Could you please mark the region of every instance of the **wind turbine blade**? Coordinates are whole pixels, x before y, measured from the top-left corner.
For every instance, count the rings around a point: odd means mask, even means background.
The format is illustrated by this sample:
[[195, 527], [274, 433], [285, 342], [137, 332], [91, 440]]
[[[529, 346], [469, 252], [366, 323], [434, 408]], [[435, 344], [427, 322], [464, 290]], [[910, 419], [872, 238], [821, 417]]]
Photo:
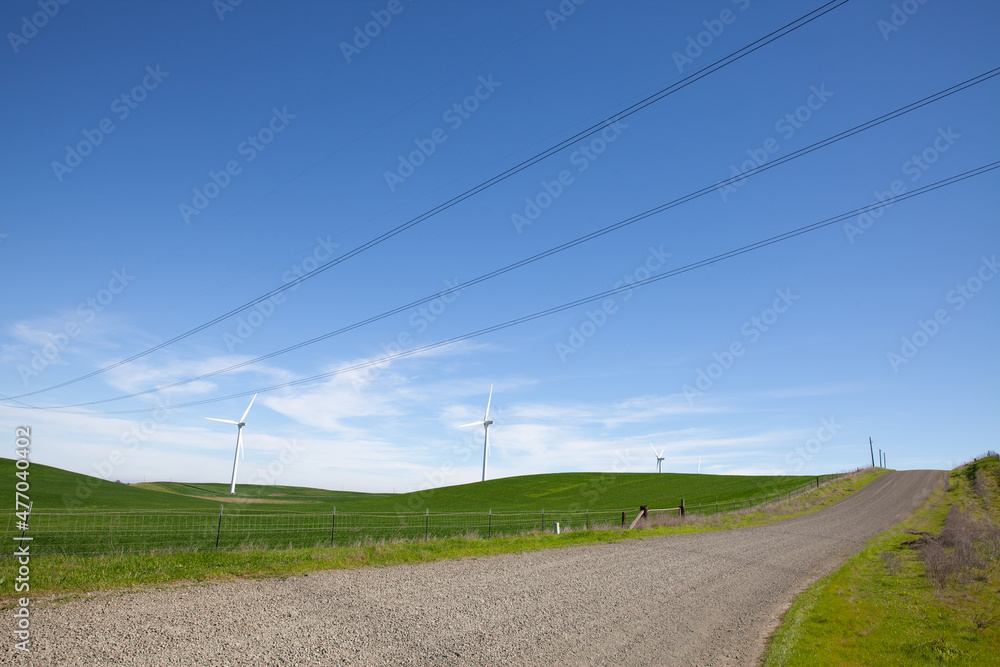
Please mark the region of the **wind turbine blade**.
[[656, 450], [655, 449], [651, 443], [649, 443], [650, 446], [652, 451], [654, 452], [654, 455], [660, 456], [656, 454]]
[[488, 402], [483, 422], [488, 421], [488, 418], [489, 410], [491, 402], [493, 387], [492, 383], [489, 395]]
[[478, 421], [476, 422], [470, 423], [468, 424], [460, 425], [459, 428], [469, 427], [470, 426], [483, 425], [485, 421]]
[[240, 422], [244, 422], [249, 411], [257, 395], [256, 393], [255, 393], [251, 400], [251, 401], [247, 408], [243, 414], [240, 420]]
[[207, 418], [205, 419], [209, 420], [225, 423], [236, 425], [238, 425], [238, 422], [230, 420], [213, 418]]
[[665, 452], [665, 448], [663, 448], [657, 456], [658, 458], [663, 459], [663, 453]]

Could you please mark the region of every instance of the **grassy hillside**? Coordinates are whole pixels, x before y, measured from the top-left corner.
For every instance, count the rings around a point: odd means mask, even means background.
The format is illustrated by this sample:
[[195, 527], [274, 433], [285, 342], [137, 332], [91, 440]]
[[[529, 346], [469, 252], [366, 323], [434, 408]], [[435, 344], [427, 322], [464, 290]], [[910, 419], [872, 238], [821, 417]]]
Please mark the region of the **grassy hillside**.
[[[236, 496], [229, 496], [229, 484], [192, 484], [165, 482], [125, 485], [32, 462], [30, 469], [30, 497], [36, 509], [216, 509], [221, 501], [234, 511], [284, 510], [329, 512], [336, 505], [338, 512], [381, 512], [396, 513], [429, 509], [433, 512], [484, 511], [515, 511], [595, 509], [629, 509], [644, 504], [653, 508], [676, 507], [682, 498], [689, 504], [756, 497], [797, 488], [816, 478], [796, 476], [735, 476], [663, 473], [562, 473], [514, 477], [403, 494], [370, 494], [284, 486], [238, 485]], [[0, 458], [0, 478], [16, 482], [14, 460]], [[0, 502], [0, 507], [13, 507], [13, 496], [5, 496]]]

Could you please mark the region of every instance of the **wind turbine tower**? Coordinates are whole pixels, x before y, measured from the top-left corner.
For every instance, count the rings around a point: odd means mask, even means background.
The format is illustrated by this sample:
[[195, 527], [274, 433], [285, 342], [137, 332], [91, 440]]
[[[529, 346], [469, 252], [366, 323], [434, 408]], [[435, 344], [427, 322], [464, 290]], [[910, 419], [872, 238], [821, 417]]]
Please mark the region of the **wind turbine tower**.
[[656, 453], [656, 450], [650, 442], [650, 446], [656, 457], [656, 462], [657, 472], [660, 473], [661, 471], [661, 465], [663, 460], [665, 460], [663, 455], [665, 448], [660, 451], [660, 453]]
[[246, 424], [246, 417], [257, 395], [255, 393], [249, 405], [238, 422], [230, 420], [213, 418], [205, 418], [209, 420], [236, 425], [238, 429], [236, 451], [235, 451], [230, 493], [231, 495], [235, 494], [235, 485], [238, 463], [241, 457], [245, 459], [242, 437], [242, 429]]
[[489, 419], [489, 410], [492, 396], [493, 386], [491, 383], [488, 401], [485, 414], [483, 420], [460, 426], [461, 427], [480, 425], [484, 426], [484, 451], [483, 460], [482, 481], [485, 481], [487, 469], [489, 446], [489, 426], [495, 423]]

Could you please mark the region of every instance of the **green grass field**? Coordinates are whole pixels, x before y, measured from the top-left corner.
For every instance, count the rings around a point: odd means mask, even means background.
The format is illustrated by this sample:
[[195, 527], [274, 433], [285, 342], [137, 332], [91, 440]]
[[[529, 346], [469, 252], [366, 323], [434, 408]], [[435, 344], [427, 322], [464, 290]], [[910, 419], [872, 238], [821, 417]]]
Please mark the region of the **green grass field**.
[[[498, 512], [565, 511], [589, 509], [633, 509], [642, 504], [657, 508], [676, 507], [682, 498], [689, 504], [749, 498], [781, 493], [803, 486], [815, 477], [791, 476], [737, 476], [664, 473], [564, 473], [521, 476], [400, 494], [373, 494], [282, 486], [237, 485], [237, 493], [230, 497], [228, 484], [191, 484], [163, 482], [125, 485], [40, 464], [30, 464], [30, 495], [36, 510], [97, 509], [117, 510], [130, 509], [166, 510], [217, 509], [222, 502], [228, 509], [254, 511], [266, 510], [329, 513], [335, 505], [339, 512], [419, 513], [429, 508], [433, 512], [462, 512], [494, 510]], [[15, 481], [14, 460], [0, 458], [0, 478]], [[13, 498], [2, 498], [2, 507], [13, 507]]]
[[[985, 459], [951, 472], [948, 491], [941, 489], [911, 518], [868, 543], [865, 549], [832, 574], [820, 580], [797, 599], [770, 640], [764, 666], [867, 665], [996, 665], [1000, 640], [1000, 498], [1000, 461]], [[952, 536], [944, 541], [936, 577], [930, 577], [925, 544], [939, 538], [947, 527]], [[956, 512], [975, 520], [955, 521]], [[976, 539], [962, 539], [962, 530]]]
[[[545, 530], [558, 522], [565, 528], [580, 529], [621, 524], [623, 514], [630, 523], [641, 504], [651, 509], [677, 507], [683, 499], [691, 510], [704, 513], [746, 508], [816, 482], [817, 478], [788, 476], [757, 477], [677, 474], [577, 473], [523, 476], [403, 494], [368, 494], [295, 487], [240, 485], [232, 497], [225, 484], [156, 483], [125, 485], [33, 463], [29, 469], [30, 499], [34, 503], [30, 526], [35, 552], [40, 555], [118, 553], [173, 550], [269, 549], [469, 535], [485, 537]], [[11, 538], [20, 531], [12, 508], [0, 525], [3, 538]], [[14, 461], [0, 459], [0, 474], [14, 479]]]

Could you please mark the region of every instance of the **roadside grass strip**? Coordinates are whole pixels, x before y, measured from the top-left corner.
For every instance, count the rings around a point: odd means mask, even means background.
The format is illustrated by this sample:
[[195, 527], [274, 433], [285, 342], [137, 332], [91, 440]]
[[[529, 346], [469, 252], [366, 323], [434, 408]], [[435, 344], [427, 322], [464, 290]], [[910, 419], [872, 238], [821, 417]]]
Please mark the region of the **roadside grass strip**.
[[819, 580], [795, 601], [770, 639], [762, 663], [765, 667], [807, 665], [996, 665], [1000, 651], [1000, 502], [1000, 463], [995, 459], [983, 459], [950, 472], [948, 491], [939, 488], [919, 511], [896, 527], [869, 541], [864, 549], [835, 572]]

